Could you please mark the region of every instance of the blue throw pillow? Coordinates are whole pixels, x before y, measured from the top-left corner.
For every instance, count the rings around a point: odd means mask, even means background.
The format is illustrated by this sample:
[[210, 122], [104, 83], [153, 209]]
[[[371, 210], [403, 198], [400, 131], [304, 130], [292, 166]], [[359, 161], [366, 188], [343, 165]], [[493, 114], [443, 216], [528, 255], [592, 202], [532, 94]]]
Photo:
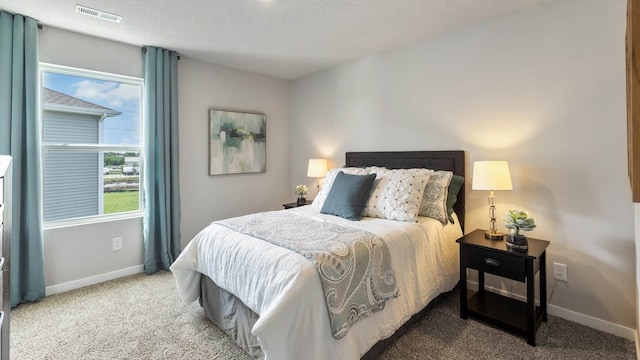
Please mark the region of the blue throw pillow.
[[374, 181], [377, 174], [363, 175], [350, 175], [340, 171], [337, 175], [321, 209], [321, 213], [339, 216], [351, 220], [359, 220], [366, 204]]

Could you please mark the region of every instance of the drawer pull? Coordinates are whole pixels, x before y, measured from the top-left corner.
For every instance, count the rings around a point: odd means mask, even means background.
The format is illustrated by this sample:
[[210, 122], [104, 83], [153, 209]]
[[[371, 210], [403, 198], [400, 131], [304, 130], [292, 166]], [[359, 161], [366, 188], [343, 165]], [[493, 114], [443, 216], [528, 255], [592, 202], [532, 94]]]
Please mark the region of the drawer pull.
[[501, 266], [501, 263], [497, 260], [489, 258], [485, 258], [484, 261], [485, 264], [489, 266], [497, 267]]

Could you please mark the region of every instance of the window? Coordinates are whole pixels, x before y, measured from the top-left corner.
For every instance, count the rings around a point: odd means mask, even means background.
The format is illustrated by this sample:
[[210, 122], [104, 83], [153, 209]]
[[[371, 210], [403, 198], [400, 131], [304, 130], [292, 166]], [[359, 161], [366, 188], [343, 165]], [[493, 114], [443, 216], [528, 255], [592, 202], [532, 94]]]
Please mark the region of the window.
[[143, 84], [142, 79], [41, 63], [42, 85], [42, 127], [43, 202], [45, 223], [60, 222], [78, 223], [95, 221], [97, 217], [124, 215], [139, 215], [142, 208], [141, 186], [143, 174], [143, 150], [141, 137], [142, 111], [141, 103]]

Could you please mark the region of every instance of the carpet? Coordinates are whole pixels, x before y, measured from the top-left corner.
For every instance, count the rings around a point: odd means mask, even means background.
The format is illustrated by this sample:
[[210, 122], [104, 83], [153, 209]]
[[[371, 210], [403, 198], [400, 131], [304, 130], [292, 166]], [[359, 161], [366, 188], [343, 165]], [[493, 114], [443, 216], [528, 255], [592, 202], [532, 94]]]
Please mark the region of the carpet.
[[[249, 356], [235, 345], [228, 337], [204, 317], [202, 308], [196, 303], [183, 304], [178, 297], [172, 273], [161, 272], [150, 276], [139, 274], [47, 297], [37, 302], [22, 304], [13, 309], [11, 315], [11, 359], [178, 359], [182, 360], [215, 359], [224, 360], [228, 359], [249, 360]], [[459, 319], [458, 292], [454, 291], [379, 356], [379, 360], [420, 359], [426, 360], [447, 359], [597, 359], [636, 360], [634, 342], [552, 316], [537, 332], [537, 347], [527, 345], [526, 340], [472, 319], [466, 320]]]

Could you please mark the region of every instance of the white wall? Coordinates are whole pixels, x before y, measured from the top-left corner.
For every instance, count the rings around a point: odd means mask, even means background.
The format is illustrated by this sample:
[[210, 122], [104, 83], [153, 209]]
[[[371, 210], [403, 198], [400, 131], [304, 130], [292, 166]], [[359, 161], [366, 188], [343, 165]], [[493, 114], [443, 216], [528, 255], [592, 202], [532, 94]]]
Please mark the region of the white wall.
[[[282, 203], [293, 199], [290, 183], [290, 94], [289, 82], [199, 62], [183, 57], [179, 62], [179, 106], [181, 206], [182, 218], [181, 227], [183, 247], [203, 226], [214, 220], [261, 210], [278, 209]], [[45, 262], [46, 284], [49, 294], [143, 270], [142, 217], [94, 224], [45, 230]], [[208, 108], [216, 108], [266, 113], [267, 119], [267, 172], [259, 174], [233, 175], [212, 177], [208, 175], [207, 156]], [[140, 47], [100, 39], [45, 26], [40, 33], [40, 60], [44, 62], [138, 77], [142, 77], [142, 56]], [[123, 251], [111, 251], [112, 237], [123, 237]]]
[[636, 320], [638, 325], [636, 329], [636, 350], [637, 358], [640, 360], [640, 334], [637, 332], [640, 331], [640, 265], [640, 203], [634, 203], [635, 223], [635, 230], [636, 252], [635, 254], [636, 258], [636, 267], [635, 271], [636, 275]]
[[[314, 183], [305, 176], [307, 158], [327, 157], [336, 165], [343, 164], [345, 151], [459, 149], [467, 151], [467, 231], [488, 227], [487, 193], [470, 189], [470, 170], [474, 160], [509, 160], [515, 190], [497, 193], [497, 213], [504, 214], [509, 208], [528, 209], [537, 220], [538, 228], [527, 235], [550, 240], [547, 263], [560, 262], [568, 265], [569, 282], [557, 284], [550, 304], [630, 328], [636, 328], [634, 219], [626, 165], [626, 125], [624, 41], [626, 18], [626, 0], [559, 0], [443, 35], [403, 48], [366, 58], [294, 81], [292, 85], [292, 150], [292, 183]], [[489, 285], [510, 288], [511, 283], [492, 278]], [[522, 294], [525, 286], [519, 283], [514, 290]], [[549, 279], [549, 292], [554, 281]]]

